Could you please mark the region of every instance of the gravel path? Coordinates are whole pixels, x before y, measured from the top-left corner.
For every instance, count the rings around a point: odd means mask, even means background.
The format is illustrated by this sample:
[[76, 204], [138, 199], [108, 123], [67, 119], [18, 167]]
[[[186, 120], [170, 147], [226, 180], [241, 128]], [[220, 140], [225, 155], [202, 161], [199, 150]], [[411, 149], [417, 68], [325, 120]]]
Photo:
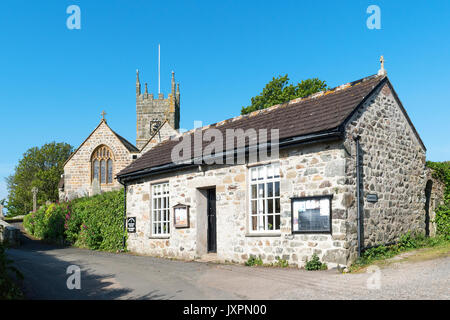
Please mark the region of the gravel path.
[[[398, 262], [377, 270], [373, 273], [341, 274], [334, 270], [312, 272], [288, 268], [253, 268], [235, 265], [223, 265], [208, 263], [174, 261], [150, 257], [90, 251], [76, 248], [61, 248], [43, 244], [37, 241], [26, 240], [22, 247], [8, 250], [8, 254], [25, 276], [24, 289], [28, 298], [34, 299], [229, 299], [449, 299], [450, 271], [450, 257], [416, 262]], [[69, 290], [65, 284], [69, 276], [66, 272], [68, 265], [78, 265], [81, 269], [81, 290]]]

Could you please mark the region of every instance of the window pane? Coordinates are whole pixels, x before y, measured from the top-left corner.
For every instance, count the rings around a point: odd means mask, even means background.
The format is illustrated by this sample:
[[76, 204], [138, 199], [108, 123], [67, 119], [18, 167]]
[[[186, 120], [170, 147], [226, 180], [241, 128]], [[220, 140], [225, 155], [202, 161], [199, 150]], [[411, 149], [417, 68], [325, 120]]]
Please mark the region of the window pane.
[[259, 167], [258, 168], [258, 180], [260, 180], [264, 179], [265, 173], [264, 175], [265, 167], [263, 166]]
[[274, 177], [280, 177], [280, 170], [279, 163], [275, 163], [274, 166]]
[[275, 215], [275, 230], [280, 230], [280, 215]]
[[252, 216], [252, 221], [251, 219], [252, 223], [252, 230], [255, 231], [257, 230], [257, 216]]
[[329, 205], [329, 199], [323, 199], [319, 200], [306, 200], [295, 203], [294, 210], [293, 214], [296, 214], [298, 218], [298, 231], [328, 231], [330, 228]]
[[273, 172], [274, 168], [273, 165], [271, 165], [267, 167], [267, 177], [268, 179], [272, 179], [273, 177]]
[[280, 195], [280, 182], [275, 182], [275, 197], [279, 197]]
[[251, 171], [251, 180], [254, 181], [257, 179], [257, 172], [256, 168], [251, 168], [250, 173]]
[[276, 213], [280, 213], [280, 200], [281, 199], [277, 198], [275, 200], [275, 211]]
[[264, 198], [265, 196], [264, 184], [259, 184], [258, 187], [258, 198]]
[[263, 231], [265, 230], [265, 216], [263, 215], [259, 215], [258, 218], [258, 230]]
[[251, 214], [253, 214], [253, 215], [257, 214], [257, 202], [258, 201], [255, 200], [251, 201]]
[[271, 199], [269, 199], [267, 200], [268, 206], [268, 213], [270, 214], [274, 212], [273, 209], [274, 211], [273, 201], [275, 200]]
[[251, 186], [251, 197], [252, 199], [256, 199], [257, 197], [257, 185], [255, 184]]
[[274, 225], [273, 224], [273, 217], [274, 217], [273, 215], [269, 215], [268, 218], [268, 230], [273, 230]]
[[108, 167], [108, 183], [112, 183], [113, 169], [112, 161], [110, 158], [107, 163]]
[[98, 160], [94, 160], [93, 179], [94, 177], [94, 179], [96, 178], [98, 182], [99, 180], [99, 164]]
[[267, 183], [267, 197], [273, 197], [273, 184], [274, 183], [271, 182]]
[[101, 183], [106, 183], [106, 162], [103, 160], [102, 159], [100, 163], [101, 169]]

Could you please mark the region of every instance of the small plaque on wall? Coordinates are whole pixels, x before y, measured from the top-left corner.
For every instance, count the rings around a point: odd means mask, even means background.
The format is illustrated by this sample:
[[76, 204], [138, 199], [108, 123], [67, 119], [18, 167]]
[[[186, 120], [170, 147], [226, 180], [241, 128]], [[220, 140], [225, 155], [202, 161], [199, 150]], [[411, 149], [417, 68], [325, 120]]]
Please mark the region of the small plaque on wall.
[[173, 207], [174, 215], [174, 224], [175, 228], [189, 228], [189, 205], [178, 204]]
[[367, 194], [367, 197], [366, 198], [368, 202], [376, 202], [378, 201], [378, 197], [377, 194]]

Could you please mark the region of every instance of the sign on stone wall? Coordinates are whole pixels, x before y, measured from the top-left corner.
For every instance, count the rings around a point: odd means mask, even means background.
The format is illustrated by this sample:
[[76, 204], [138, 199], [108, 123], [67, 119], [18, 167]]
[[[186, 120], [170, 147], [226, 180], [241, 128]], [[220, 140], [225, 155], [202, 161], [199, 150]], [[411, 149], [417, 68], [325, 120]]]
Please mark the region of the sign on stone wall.
[[178, 204], [173, 207], [174, 213], [174, 224], [175, 228], [189, 228], [189, 205]]
[[130, 233], [135, 233], [136, 231], [136, 217], [127, 217], [127, 232]]

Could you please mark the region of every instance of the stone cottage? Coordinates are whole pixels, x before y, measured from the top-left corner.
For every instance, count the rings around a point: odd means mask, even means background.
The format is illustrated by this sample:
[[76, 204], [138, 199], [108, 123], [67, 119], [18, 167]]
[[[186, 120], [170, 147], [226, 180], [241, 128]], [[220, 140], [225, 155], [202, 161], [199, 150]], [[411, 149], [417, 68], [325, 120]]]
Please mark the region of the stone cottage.
[[[348, 265], [357, 258], [360, 249], [383, 243], [391, 243], [408, 230], [422, 232], [426, 229], [425, 191], [427, 180], [425, 165], [426, 149], [382, 67], [378, 74], [345, 84], [327, 91], [190, 131], [152, 146], [140, 157], [118, 173], [117, 178], [126, 189], [126, 215], [135, 223], [128, 236], [127, 246], [130, 251], [157, 256], [190, 259], [206, 258], [217, 261], [243, 263], [252, 255], [261, 257], [264, 263], [274, 262], [278, 257], [300, 267], [315, 253], [331, 267], [338, 265]], [[259, 139], [263, 130], [271, 131], [267, 146], [275, 156], [268, 158], [250, 157], [250, 137], [244, 137], [244, 163], [212, 162], [202, 156], [202, 152], [194, 143], [197, 135], [206, 134], [213, 129], [224, 136], [229, 132], [255, 130]], [[184, 153], [180, 162], [172, 160], [183, 142], [192, 149]], [[231, 154], [212, 152], [215, 159], [224, 159]], [[212, 139], [200, 141], [201, 149], [206, 150]], [[232, 149], [231, 159], [236, 159], [239, 149]], [[260, 149], [264, 146], [260, 142], [256, 148]]]
[[176, 135], [179, 127], [180, 101], [179, 84], [175, 86], [175, 79], [174, 72], [172, 72], [172, 91], [166, 99], [163, 93], [159, 93], [155, 100], [153, 94], [148, 92], [148, 87], [146, 82], [144, 92], [142, 93], [138, 70], [136, 80], [136, 111], [137, 119], [136, 126], [137, 130], [136, 141], [136, 146], [131, 143], [111, 129], [104, 117], [106, 113], [102, 112], [102, 119], [96, 128], [65, 162], [64, 167], [64, 172], [59, 184], [59, 195], [60, 201], [70, 200], [78, 197], [89, 196], [99, 193], [124, 188], [115, 178], [118, 173], [154, 145], [166, 139], [172, 135]]

